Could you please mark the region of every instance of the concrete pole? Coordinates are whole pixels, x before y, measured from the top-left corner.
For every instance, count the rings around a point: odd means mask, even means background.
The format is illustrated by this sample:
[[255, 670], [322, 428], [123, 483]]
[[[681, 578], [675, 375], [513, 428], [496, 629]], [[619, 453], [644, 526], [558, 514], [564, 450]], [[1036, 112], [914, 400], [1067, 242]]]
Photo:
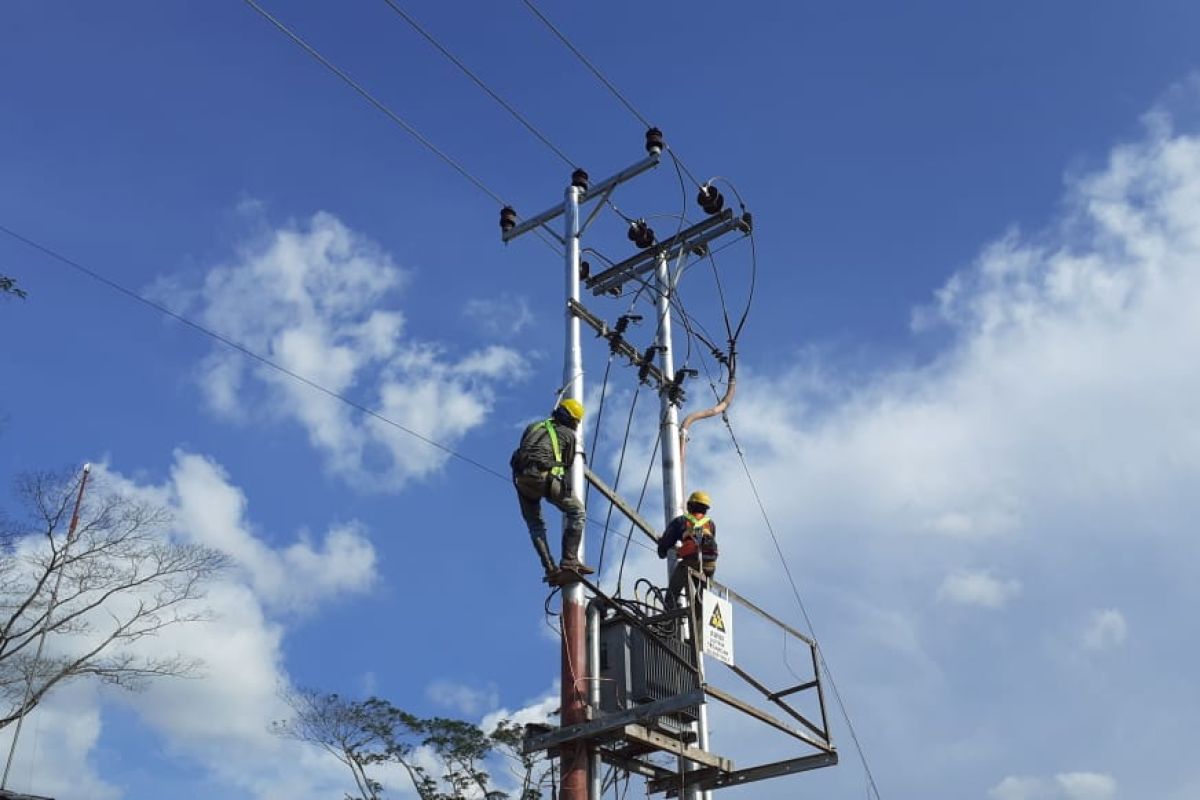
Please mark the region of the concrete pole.
[[[660, 397], [660, 436], [662, 458], [663, 496], [666, 524], [684, 512], [684, 504], [678, 412], [665, 391]], [[656, 264], [655, 281], [658, 298], [658, 332], [657, 343], [660, 347], [660, 368], [665, 381], [671, 381], [675, 376], [670, 302], [674, 288], [670, 276], [669, 265], [665, 255], [661, 255]], [[699, 708], [699, 721], [694, 727], [697, 734], [697, 744], [700, 749], [708, 751], [707, 706], [702, 703]], [[711, 800], [711, 793], [688, 788], [684, 795], [687, 800]], [[677, 559], [673, 550], [668, 557], [668, 582], [676, 565]], [[697, 665], [703, 682], [703, 660]], [[694, 769], [695, 765], [688, 762], [687, 769]], [[699, 635], [699, 631], [692, 631], [692, 635]]]
[[[587, 721], [588, 674], [584, 587], [578, 581], [564, 585], [562, 604], [562, 663], [560, 720], [563, 727]], [[561, 748], [561, 800], [600, 800], [589, 796], [592, 758], [586, 744], [576, 742]], [[580, 232], [579, 199], [582, 190], [573, 185], [567, 188], [565, 196], [565, 245], [566, 296], [578, 302], [580, 298]], [[564, 397], [583, 401], [583, 381], [580, 321], [564, 304], [566, 339], [564, 370]], [[569, 486], [575, 497], [583, 502], [584, 470], [584, 425], [582, 420], [576, 432], [575, 457], [568, 474]], [[584, 562], [584, 548], [581, 542], [579, 560]]]

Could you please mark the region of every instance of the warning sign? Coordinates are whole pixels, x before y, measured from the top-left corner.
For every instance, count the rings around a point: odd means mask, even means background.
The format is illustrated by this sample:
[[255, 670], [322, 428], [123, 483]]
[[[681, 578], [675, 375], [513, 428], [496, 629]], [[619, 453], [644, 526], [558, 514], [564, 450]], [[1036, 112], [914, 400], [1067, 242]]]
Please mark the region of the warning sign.
[[732, 604], [727, 600], [717, 597], [711, 591], [704, 593], [702, 601], [703, 629], [702, 647], [703, 652], [731, 666], [734, 665]]

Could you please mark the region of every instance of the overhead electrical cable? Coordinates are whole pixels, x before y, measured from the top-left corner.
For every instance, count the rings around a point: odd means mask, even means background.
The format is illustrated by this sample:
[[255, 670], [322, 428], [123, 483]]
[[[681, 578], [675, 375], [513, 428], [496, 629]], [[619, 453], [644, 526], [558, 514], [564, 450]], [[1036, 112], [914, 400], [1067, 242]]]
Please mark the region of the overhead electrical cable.
[[[558, 27], [530, 0], [521, 1], [582, 63], [636, 119], [647, 128], [654, 127], [645, 115], [641, 113], [586, 55], [582, 53]], [[682, 169], [697, 186], [702, 185], [687, 167], [680, 162]], [[667, 148], [669, 152], [674, 152], [668, 143]]]
[[[614, 492], [618, 491], [624, 465], [634, 417], [641, 386], [639, 385], [635, 390], [630, 406], [626, 428], [621, 447], [617, 466], [612, 486]], [[602, 539], [597, 566], [598, 571], [602, 569], [607, 539], [607, 534], [616, 504], [610, 500], [604, 525], [605, 533]]]
[[[389, 418], [350, 398], [282, 365], [273, 359], [236, 342], [224, 335], [137, 292], [38, 242], [0, 223], [0, 232], [111, 289], [165, 316], [169, 317], [239, 353], [317, 391], [341, 402], [361, 413], [417, 439], [510, 485], [511, 477], [430, 437]], [[640, 541], [635, 542], [648, 552], [654, 549]], [[628, 537], [618, 531], [617, 535], [633, 540], [632, 532]], [[587, 520], [594, 525], [599, 525], [597, 521]]]
[[[810, 617], [767, 512], [742, 448], [735, 434], [728, 413], [724, 413], [723, 417], [734, 448], [738, 456], [763, 519], [771, 538], [799, 609], [802, 615], [811, 637], [815, 641], [819, 641]], [[827, 677], [842, 716], [846, 724], [866, 776], [869, 787], [876, 800], [880, 800], [880, 794], [867, 760], [866, 755], [822, 649], [818, 647], [817, 651], [821, 666]]]
[[434, 37], [394, 0], [383, 0], [387, 5], [411, 27], [440, 52], [532, 134], [570, 167], [578, 167], [578, 163], [569, 157], [512, 105], [497, 93], [474, 72]]
[[[502, 207], [509, 205], [502, 197], [487, 186], [484, 182], [469, 171], [458, 161], [436, 145], [432, 141], [353, 78], [323, 55], [298, 34], [254, 0], [244, 0], [249, 6], [323, 66], [335, 75], [428, 150], [457, 172], [465, 179]], [[563, 252], [539, 230], [534, 229], [542, 241], [558, 253]]]
[[110, 288], [221, 343], [226, 346], [317, 391], [342, 402], [366, 415], [375, 419], [492, 475], [507, 481], [506, 476], [486, 465], [379, 413], [286, 367], [274, 360], [232, 340], [222, 334], [114, 281], [74, 260], [1, 224], [0, 231], [11, 237]]
[[435, 155], [484, 193], [502, 206], [508, 205], [506, 201], [465, 168], [455, 159], [440, 148], [345, 72], [330, 61], [305, 40], [260, 5], [254, 0], [244, 0], [247, 4], [321, 64], [338, 77]]

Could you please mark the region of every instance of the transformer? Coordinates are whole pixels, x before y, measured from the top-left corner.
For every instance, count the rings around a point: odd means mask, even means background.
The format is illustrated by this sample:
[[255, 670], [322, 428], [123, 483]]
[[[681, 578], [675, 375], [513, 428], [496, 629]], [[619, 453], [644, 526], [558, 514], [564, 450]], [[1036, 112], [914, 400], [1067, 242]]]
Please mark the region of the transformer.
[[[699, 688], [699, 678], [695, 668], [696, 655], [693, 648], [678, 638], [675, 624], [664, 636], [652, 636], [619, 617], [602, 621], [600, 627], [600, 689], [602, 713], [614, 713], [629, 710], [639, 705], [673, 697]], [[673, 736], [682, 736], [687, 730], [688, 724], [698, 719], [699, 706], [692, 706], [671, 714], [644, 721], [645, 725]], [[688, 670], [671, 652], [693, 668]]]

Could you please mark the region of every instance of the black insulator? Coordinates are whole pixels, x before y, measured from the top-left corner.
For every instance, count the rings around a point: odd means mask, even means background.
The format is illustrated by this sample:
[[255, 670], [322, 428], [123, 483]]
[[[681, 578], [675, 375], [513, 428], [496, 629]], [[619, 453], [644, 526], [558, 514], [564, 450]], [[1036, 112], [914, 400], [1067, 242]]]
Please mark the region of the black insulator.
[[706, 184], [701, 187], [696, 200], [704, 212], [710, 215], [718, 213], [723, 209], [725, 201], [724, 197], [718, 189], [710, 184]]
[[741, 215], [741, 223], [739, 226], [742, 231], [748, 234], [753, 231], [753, 220], [750, 212], [746, 211]]
[[652, 155], [657, 155], [661, 153], [665, 146], [662, 130], [652, 127], [646, 131], [645, 138], [645, 147], [647, 152]]
[[650, 370], [653, 365], [654, 355], [665, 348], [658, 345], [650, 345], [646, 349], [637, 363], [639, 367], [638, 376], [640, 383], [647, 383]]
[[648, 226], [644, 220], [636, 220], [630, 224], [627, 234], [628, 238], [640, 249], [646, 249], [654, 245], [656, 239], [653, 230]]
[[589, 177], [587, 172], [580, 168], [578, 168], [573, 171], [571, 178], [571, 185], [578, 188], [583, 191], [587, 191], [589, 184]]
[[587, 261], [582, 261], [580, 264], [579, 274], [580, 272], [580, 280], [586, 281], [590, 276], [590, 263]]
[[506, 206], [501, 209], [500, 216], [500, 225], [502, 233], [506, 234], [512, 230], [515, 226], [517, 221], [517, 213], [511, 206]]
[[615, 329], [618, 334], [623, 334], [627, 329], [630, 323], [635, 322], [640, 323], [643, 318], [641, 315], [628, 314], [619, 316]]

